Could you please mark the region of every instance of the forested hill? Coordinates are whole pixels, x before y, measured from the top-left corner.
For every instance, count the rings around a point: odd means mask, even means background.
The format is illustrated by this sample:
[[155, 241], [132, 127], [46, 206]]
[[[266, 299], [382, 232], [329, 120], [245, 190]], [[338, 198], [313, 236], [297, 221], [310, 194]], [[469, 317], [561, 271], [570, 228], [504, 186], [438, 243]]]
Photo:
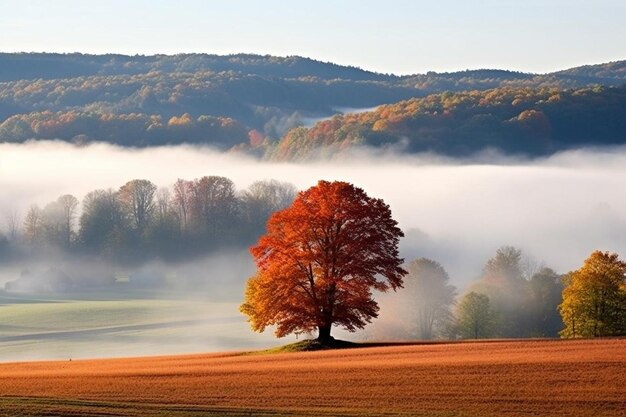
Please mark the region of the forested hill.
[[[57, 139], [79, 143], [102, 141], [128, 146], [148, 146], [183, 143], [201, 143], [224, 149], [234, 148], [248, 150], [271, 157], [290, 157], [304, 153], [293, 150], [303, 144], [302, 138], [293, 146], [294, 136], [303, 135], [302, 126], [337, 113], [401, 102], [386, 109], [401, 108], [404, 101], [423, 104], [413, 121], [402, 126], [409, 133], [379, 123], [376, 127], [363, 123], [363, 136], [351, 129], [349, 143], [366, 143], [376, 146], [395, 141], [400, 133], [410, 139], [409, 151], [431, 150], [447, 154], [461, 154], [486, 144], [506, 151], [513, 150], [531, 154], [541, 154], [579, 143], [622, 142], [614, 125], [589, 127], [584, 131], [588, 136], [570, 143], [563, 130], [556, 129], [558, 139], [538, 147], [521, 142], [510, 146], [514, 139], [493, 128], [518, 115], [508, 103], [486, 100], [490, 106], [479, 105], [475, 112], [462, 110], [464, 105], [476, 105], [464, 97], [491, 94], [495, 91], [527, 91], [539, 101], [549, 90], [552, 97], [557, 89], [566, 95], [594, 85], [619, 86], [626, 82], [626, 61], [580, 67], [549, 74], [529, 74], [499, 70], [480, 70], [400, 76], [376, 73], [357, 68], [322, 62], [300, 57], [278, 57], [243, 54], [223, 56], [199, 54], [141, 56], [25, 53], [21, 54], [0, 54], [0, 142], [21, 142], [31, 139]], [[445, 110], [455, 115], [453, 122], [465, 125], [460, 135], [478, 146], [458, 146], [458, 127], [447, 118], [429, 119], [429, 125], [422, 125], [429, 103], [443, 99], [448, 105], [454, 92], [463, 104]], [[576, 99], [577, 106], [593, 106], [594, 122], [613, 120], [611, 115], [601, 115], [588, 94]], [[334, 144], [346, 139], [340, 131], [335, 138], [325, 137], [325, 141]], [[307, 136], [316, 135], [325, 123], [308, 130]], [[366, 133], [370, 127], [383, 135]], [[596, 135], [595, 128], [602, 130], [602, 135]], [[612, 106], [607, 112], [619, 111]], [[454, 141], [449, 131], [456, 132]], [[435, 129], [431, 135], [424, 132]]]
[[278, 143], [268, 146], [266, 153], [269, 158], [279, 160], [298, 160], [332, 156], [358, 145], [365, 145], [376, 148], [393, 146], [397, 151], [408, 153], [428, 152], [451, 156], [468, 156], [487, 150], [496, 150], [506, 154], [533, 156], [544, 156], [560, 151], [580, 147], [626, 145], [626, 87], [599, 87], [562, 90], [554, 88], [516, 88], [504, 87], [488, 90], [436, 94], [382, 106], [373, 111], [355, 114], [337, 115], [330, 119], [319, 122], [314, 127], [291, 129]]
[[185, 54], [173, 55], [132, 56], [111, 54], [103, 55], [31, 53], [21, 54], [0, 53], [0, 81], [10, 81], [34, 79], [49, 79], [72, 78], [82, 76], [132, 75], [148, 73], [154, 71], [169, 73], [208, 71], [215, 72], [233, 71], [244, 74], [252, 74], [263, 77], [280, 78], [294, 78], [312, 76], [322, 79], [347, 79], [357, 81], [383, 81], [393, 77], [364, 70], [359, 68], [318, 61], [298, 56], [278, 57], [267, 55], [238, 54], [234, 55]]

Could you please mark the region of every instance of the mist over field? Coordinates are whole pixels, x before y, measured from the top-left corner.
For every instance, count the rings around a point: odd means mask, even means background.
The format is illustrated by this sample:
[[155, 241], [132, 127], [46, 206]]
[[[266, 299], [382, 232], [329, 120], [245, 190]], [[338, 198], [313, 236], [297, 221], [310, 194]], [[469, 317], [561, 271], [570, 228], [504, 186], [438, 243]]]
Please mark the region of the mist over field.
[[401, 246], [405, 258], [427, 256], [439, 261], [450, 273], [453, 284], [461, 287], [480, 273], [481, 267], [497, 248], [503, 245], [516, 245], [538, 262], [543, 262], [561, 273], [575, 269], [594, 248], [626, 253], [626, 242], [623, 238], [626, 227], [626, 195], [620, 190], [626, 179], [626, 148], [570, 151], [542, 159], [527, 160], [488, 154], [472, 159], [451, 159], [428, 155], [403, 156], [392, 153], [359, 151], [330, 162], [290, 163], [270, 163], [232, 153], [224, 154], [208, 148], [189, 146], [161, 147], [136, 150], [101, 144], [79, 147], [59, 142], [43, 141], [22, 145], [0, 144], [0, 205], [4, 212], [15, 210], [22, 213], [33, 203], [44, 204], [65, 193], [71, 193], [82, 199], [87, 192], [99, 188], [118, 188], [128, 180], [138, 178], [147, 179], [160, 186], [170, 186], [179, 178], [193, 178], [205, 175], [220, 175], [232, 179], [239, 190], [258, 180], [273, 179], [291, 182], [300, 190], [308, 188], [321, 179], [349, 181], [364, 189], [371, 196], [382, 198], [388, 203], [406, 236]]
[[[213, 174], [232, 179], [239, 191], [258, 180], [273, 179], [290, 182], [302, 191], [321, 179], [349, 181], [364, 189], [369, 195], [385, 199], [406, 235], [401, 242], [401, 255], [408, 261], [420, 256], [438, 260], [450, 274], [451, 281], [461, 292], [480, 275], [485, 262], [504, 244], [521, 248], [529, 262], [546, 265], [561, 273], [576, 269], [594, 249], [626, 253], [626, 196], [621, 189], [626, 180], [626, 148], [569, 151], [544, 159], [526, 160], [486, 153], [472, 159], [453, 159], [430, 155], [404, 156], [393, 150], [358, 150], [334, 160], [303, 163], [273, 163], [234, 153], [223, 153], [207, 147], [183, 146], [131, 149], [102, 144], [79, 147], [61, 142], [43, 141], [17, 145], [0, 143], [0, 228], [5, 229], [6, 213], [17, 212], [22, 217], [31, 204], [43, 205], [68, 192], [81, 199], [93, 189], [118, 188], [131, 179], [148, 179], [160, 187], [170, 187], [179, 178], [189, 179]], [[270, 329], [261, 335], [252, 332], [237, 309], [243, 298], [245, 280], [255, 271], [251, 258], [243, 247], [171, 263], [152, 261], [132, 271], [135, 282], [159, 283], [160, 291], [121, 286], [78, 294], [5, 294], [0, 297], [0, 313], [4, 319], [0, 327], [0, 357], [4, 360], [141, 355], [260, 348], [294, 340], [275, 340]], [[92, 260], [49, 254], [36, 260], [24, 260], [0, 267], [0, 285], [17, 278], [24, 267], [42, 271], [51, 266], [89, 272], [103, 267]], [[381, 298], [381, 327], [394, 318], [392, 295]], [[353, 335], [337, 330], [338, 338], [367, 339], [377, 324]], [[42, 315], [50, 320], [38, 321]]]

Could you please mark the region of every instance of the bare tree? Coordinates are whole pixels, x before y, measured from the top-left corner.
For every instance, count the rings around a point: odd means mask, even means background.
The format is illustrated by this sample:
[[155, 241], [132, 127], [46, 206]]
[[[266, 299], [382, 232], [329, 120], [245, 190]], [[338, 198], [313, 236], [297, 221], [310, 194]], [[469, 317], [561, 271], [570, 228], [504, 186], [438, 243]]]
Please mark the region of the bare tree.
[[292, 184], [273, 180], [267, 181], [258, 181], [250, 185], [248, 189], [242, 193], [241, 198], [243, 205], [243, 213], [245, 218], [249, 223], [259, 226], [263, 229], [267, 220], [271, 214], [287, 207], [293, 202], [297, 192], [296, 188]]
[[191, 189], [190, 198], [191, 203], [189, 208], [192, 219], [200, 231], [209, 232], [214, 235], [219, 231], [222, 231], [226, 223], [234, 217], [236, 213], [238, 201], [236, 195], [234, 183], [228, 178], [217, 176], [206, 176], [194, 181]]
[[190, 190], [193, 185], [192, 181], [187, 181], [182, 179], [178, 179], [174, 185], [174, 196], [173, 201], [175, 205], [179, 215], [181, 222], [182, 230], [184, 231], [187, 229], [189, 212], [189, 208]]
[[62, 229], [64, 244], [68, 247], [71, 243], [71, 239], [73, 230], [73, 226], [77, 213], [78, 206], [79, 202], [77, 198], [70, 194], [66, 194], [59, 197], [57, 201], [61, 211], [63, 223], [63, 229]]
[[159, 219], [164, 219], [168, 214], [170, 210], [171, 195], [169, 189], [165, 187], [162, 187], [157, 190], [156, 195], [156, 214]]
[[42, 210], [36, 205], [32, 205], [29, 209], [27, 213], [26, 217], [24, 221], [24, 230], [25, 238], [28, 243], [33, 244], [39, 241], [42, 237], [43, 225], [43, 221]]
[[20, 217], [18, 211], [15, 209], [8, 209], [5, 213], [5, 223], [7, 235], [8, 239], [12, 242], [17, 241], [20, 231]]

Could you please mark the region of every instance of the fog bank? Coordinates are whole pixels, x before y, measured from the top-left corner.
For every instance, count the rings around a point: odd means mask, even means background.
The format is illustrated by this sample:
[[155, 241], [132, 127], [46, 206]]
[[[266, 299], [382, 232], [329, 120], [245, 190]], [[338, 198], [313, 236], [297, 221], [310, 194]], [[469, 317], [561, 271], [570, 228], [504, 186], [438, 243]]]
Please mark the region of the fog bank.
[[435, 258], [447, 268], [454, 284], [462, 286], [479, 274], [482, 264], [500, 245], [517, 245], [531, 256], [562, 272], [576, 268], [593, 249], [616, 251], [626, 255], [626, 194], [622, 192], [626, 181], [626, 149], [580, 150], [558, 154], [550, 158], [531, 161], [485, 155], [481, 159], [455, 160], [425, 155], [407, 156], [361, 152], [330, 162], [294, 163], [271, 163], [240, 155], [220, 153], [211, 149], [188, 146], [164, 147], [135, 150], [100, 144], [83, 147], [48, 141], [22, 145], [0, 144], [0, 207], [4, 210], [17, 210], [23, 213], [30, 203], [44, 204], [65, 193], [72, 193], [80, 199], [89, 191], [99, 188], [117, 188], [130, 179], [146, 178], [161, 186], [169, 186], [178, 178], [190, 179], [206, 175], [228, 176], [241, 190], [257, 180], [273, 178], [291, 182], [301, 190], [313, 185], [320, 179], [349, 181], [365, 189], [369, 195], [382, 198], [388, 203], [407, 236], [402, 245], [404, 257], [425, 256]]

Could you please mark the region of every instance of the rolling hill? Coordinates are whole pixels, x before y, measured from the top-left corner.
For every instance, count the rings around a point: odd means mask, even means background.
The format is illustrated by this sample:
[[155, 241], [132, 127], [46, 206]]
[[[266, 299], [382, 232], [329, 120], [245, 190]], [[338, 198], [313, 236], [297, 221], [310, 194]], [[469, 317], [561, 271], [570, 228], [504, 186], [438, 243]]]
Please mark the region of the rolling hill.
[[[136, 147], [190, 143], [249, 152], [273, 159], [309, 157], [318, 153], [292, 147], [317, 149], [321, 130], [338, 131], [321, 139], [324, 154], [332, 154], [339, 148], [361, 144], [377, 147], [409, 141], [404, 152], [427, 151], [456, 156], [493, 148], [509, 153], [542, 155], [578, 146], [624, 144], [622, 86], [626, 81], [626, 61], [579, 67], [548, 74], [532, 74], [490, 69], [402, 76], [382, 74], [301, 57], [279, 57], [243, 54], [226, 56], [195, 54], [140, 56], [24, 53], [20, 54], [0, 54], [0, 142], [22, 142], [32, 139], [57, 139], [81, 144], [98, 141]], [[548, 135], [536, 126], [545, 117], [551, 129]], [[365, 115], [349, 115], [382, 105], [387, 105]], [[303, 126], [312, 128], [303, 140]], [[336, 114], [347, 114], [333, 118], [330, 124], [325, 120]], [[380, 113], [395, 113], [391, 119]]]

